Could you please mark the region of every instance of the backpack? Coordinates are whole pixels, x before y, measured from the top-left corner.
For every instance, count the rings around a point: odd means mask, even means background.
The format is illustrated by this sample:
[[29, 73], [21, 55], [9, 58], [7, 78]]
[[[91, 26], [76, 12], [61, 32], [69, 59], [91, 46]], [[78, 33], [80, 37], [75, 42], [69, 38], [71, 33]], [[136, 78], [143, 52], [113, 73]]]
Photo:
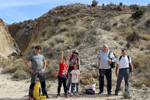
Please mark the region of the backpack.
[[89, 94], [90, 94], [94, 95], [95, 93], [96, 92], [92, 89], [86, 89], [86, 93]]
[[[73, 55], [72, 55], [69, 61], [71, 61], [73, 57]], [[79, 60], [79, 57], [77, 57], [77, 64]]]
[[[113, 62], [110, 64], [111, 68], [115, 68], [116, 66], [116, 62]], [[111, 59], [110, 55], [112, 52], [113, 51], [109, 51], [108, 58], [112, 60], [112, 57]], [[114, 53], [115, 59], [116, 57]]]
[[46, 96], [41, 96], [41, 87], [40, 82], [36, 82], [33, 89], [33, 99], [37, 100], [41, 99], [39, 100], [43, 99], [46, 99]]
[[[129, 69], [131, 73], [131, 66], [129, 62]], [[122, 56], [120, 56], [119, 58], [119, 62], [121, 60]], [[128, 61], [130, 61], [130, 57], [128, 55], [127, 58], [128, 56]]]

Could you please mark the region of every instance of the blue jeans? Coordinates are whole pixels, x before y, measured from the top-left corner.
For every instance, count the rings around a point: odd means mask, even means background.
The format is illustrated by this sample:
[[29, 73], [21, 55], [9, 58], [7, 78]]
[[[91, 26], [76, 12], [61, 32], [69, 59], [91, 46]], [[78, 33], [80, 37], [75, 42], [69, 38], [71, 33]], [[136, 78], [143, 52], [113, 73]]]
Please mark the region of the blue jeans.
[[115, 93], [119, 93], [117, 92], [119, 91], [122, 80], [124, 77], [125, 85], [125, 91], [129, 92], [129, 77], [130, 73], [129, 69], [119, 69], [119, 73], [118, 77], [117, 82]]
[[104, 69], [99, 69], [99, 86], [100, 92], [103, 92], [104, 90], [104, 75], [105, 77], [106, 75], [107, 83], [107, 92], [110, 93], [111, 92], [112, 84], [112, 73], [111, 69], [106, 69], [103, 77], [103, 75], [100, 75], [103, 73], [101, 71]]
[[75, 91], [75, 86], [76, 88], [76, 93], [78, 93], [78, 83], [72, 83], [71, 86], [71, 93], [75, 93], [74, 89]]
[[[70, 71], [68, 71], [67, 82], [67, 94], [69, 92], [70, 86], [71, 76], [72, 76]], [[72, 89], [75, 90], [75, 88]]]

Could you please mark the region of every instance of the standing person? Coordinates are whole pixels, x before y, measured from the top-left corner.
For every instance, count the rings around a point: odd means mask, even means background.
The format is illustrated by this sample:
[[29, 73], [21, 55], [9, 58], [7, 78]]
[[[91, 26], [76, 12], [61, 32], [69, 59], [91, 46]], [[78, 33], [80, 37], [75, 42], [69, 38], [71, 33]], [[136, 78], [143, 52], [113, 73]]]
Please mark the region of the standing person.
[[60, 92], [62, 84], [63, 83], [64, 90], [65, 94], [65, 97], [69, 98], [68, 97], [66, 84], [67, 76], [67, 67], [66, 60], [65, 56], [62, 55], [64, 54], [62, 50], [61, 59], [59, 64], [59, 68], [58, 79], [58, 90], [57, 99], [60, 95]]
[[100, 52], [100, 54], [96, 57], [100, 60], [99, 73], [99, 90], [100, 88], [99, 94], [102, 94], [104, 90], [104, 76], [106, 76], [107, 82], [107, 91], [108, 95], [111, 95], [112, 81], [112, 72], [110, 64], [111, 64], [111, 63], [116, 61], [116, 59], [113, 53], [109, 50], [108, 51], [108, 46], [109, 45], [105, 44], [104, 43], [103, 48]]
[[78, 89], [79, 91], [78, 86], [80, 83], [80, 75], [79, 64], [75, 64], [74, 67], [74, 68], [71, 72], [71, 76], [72, 74], [71, 78], [71, 82], [69, 83], [73, 83], [71, 85], [71, 96], [73, 96], [75, 94], [74, 89], [76, 86], [76, 95], [79, 96]]
[[[40, 54], [41, 47], [38, 45], [35, 47], [35, 53], [30, 55], [31, 56], [28, 56], [24, 63], [26, 67], [31, 73], [31, 84], [29, 90], [29, 100], [32, 100], [33, 98], [33, 94], [32, 94], [34, 86], [36, 82], [36, 78], [39, 77], [42, 89], [42, 92], [45, 97], [46, 95], [48, 99], [48, 95], [46, 90], [45, 77], [44, 73], [46, 68], [46, 61], [43, 55]], [[28, 62], [31, 61], [32, 65], [31, 69], [28, 65]]]
[[[131, 68], [131, 76], [133, 76], [133, 66], [131, 62], [131, 58], [128, 56], [127, 55], [126, 49], [123, 49], [122, 52], [122, 56], [119, 57], [117, 62], [116, 71], [115, 71], [117, 78], [118, 76], [117, 83], [115, 93], [115, 95], [119, 95], [118, 94], [123, 77], [124, 78], [125, 84], [125, 91], [128, 92], [129, 92], [129, 82], [130, 70]], [[118, 67], [119, 69], [119, 76], [118, 73]]]
[[67, 76], [68, 74], [67, 83], [67, 93], [69, 93], [70, 84], [71, 78], [71, 72], [74, 68], [75, 63], [76, 64], [79, 64], [79, 70], [81, 70], [80, 65], [80, 58], [78, 56], [79, 52], [78, 54], [78, 50], [74, 50], [72, 54], [72, 50], [70, 53], [69, 57], [66, 59], [69, 60], [70, 64], [69, 65], [68, 72]]

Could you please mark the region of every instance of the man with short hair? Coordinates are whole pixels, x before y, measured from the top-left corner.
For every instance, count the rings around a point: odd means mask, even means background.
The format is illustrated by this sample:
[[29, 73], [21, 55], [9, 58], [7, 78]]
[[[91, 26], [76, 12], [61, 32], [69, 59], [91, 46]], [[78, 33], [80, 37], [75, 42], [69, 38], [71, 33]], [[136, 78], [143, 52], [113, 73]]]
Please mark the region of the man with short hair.
[[112, 81], [112, 72], [110, 64], [113, 64], [111, 63], [116, 61], [115, 55], [109, 50], [108, 51], [108, 46], [109, 45], [105, 44], [104, 43], [103, 48], [100, 52], [101, 53], [97, 56], [97, 60], [98, 58], [100, 60], [99, 73], [99, 90], [100, 88], [99, 94], [102, 94], [104, 90], [104, 76], [106, 76], [107, 82], [107, 91], [108, 95], [111, 95]]
[[[31, 73], [31, 83], [29, 91], [29, 100], [32, 100], [33, 98], [33, 94], [32, 94], [34, 86], [36, 82], [36, 78], [39, 77], [42, 89], [43, 95], [48, 97], [47, 91], [46, 90], [45, 77], [44, 73], [46, 68], [46, 61], [43, 55], [40, 54], [41, 47], [38, 45], [35, 47], [35, 53], [30, 55], [31, 56], [28, 56], [24, 63], [26, 67]], [[28, 65], [28, 62], [31, 61], [32, 65], [31, 69]]]
[[[119, 95], [118, 94], [120, 87], [122, 79], [124, 78], [125, 84], [125, 91], [128, 92], [129, 92], [129, 83], [130, 69], [131, 71], [131, 76], [133, 76], [133, 66], [131, 62], [131, 58], [128, 56], [127, 55], [126, 49], [123, 49], [122, 52], [122, 56], [119, 57], [117, 62], [116, 71], [115, 70], [116, 74], [117, 78], [118, 76], [117, 83], [115, 93], [115, 95]], [[119, 69], [119, 76], [118, 73], [118, 67]]]

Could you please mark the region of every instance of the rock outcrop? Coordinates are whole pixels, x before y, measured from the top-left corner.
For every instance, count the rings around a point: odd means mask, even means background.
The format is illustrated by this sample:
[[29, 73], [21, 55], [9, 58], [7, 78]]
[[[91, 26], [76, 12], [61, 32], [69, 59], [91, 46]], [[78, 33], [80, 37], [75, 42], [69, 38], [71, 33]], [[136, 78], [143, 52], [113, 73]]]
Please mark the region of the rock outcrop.
[[10, 34], [7, 26], [1, 18], [0, 21], [0, 57], [7, 59], [7, 57], [15, 54], [18, 54], [19, 50], [18, 46], [15, 41], [11, 36]]

